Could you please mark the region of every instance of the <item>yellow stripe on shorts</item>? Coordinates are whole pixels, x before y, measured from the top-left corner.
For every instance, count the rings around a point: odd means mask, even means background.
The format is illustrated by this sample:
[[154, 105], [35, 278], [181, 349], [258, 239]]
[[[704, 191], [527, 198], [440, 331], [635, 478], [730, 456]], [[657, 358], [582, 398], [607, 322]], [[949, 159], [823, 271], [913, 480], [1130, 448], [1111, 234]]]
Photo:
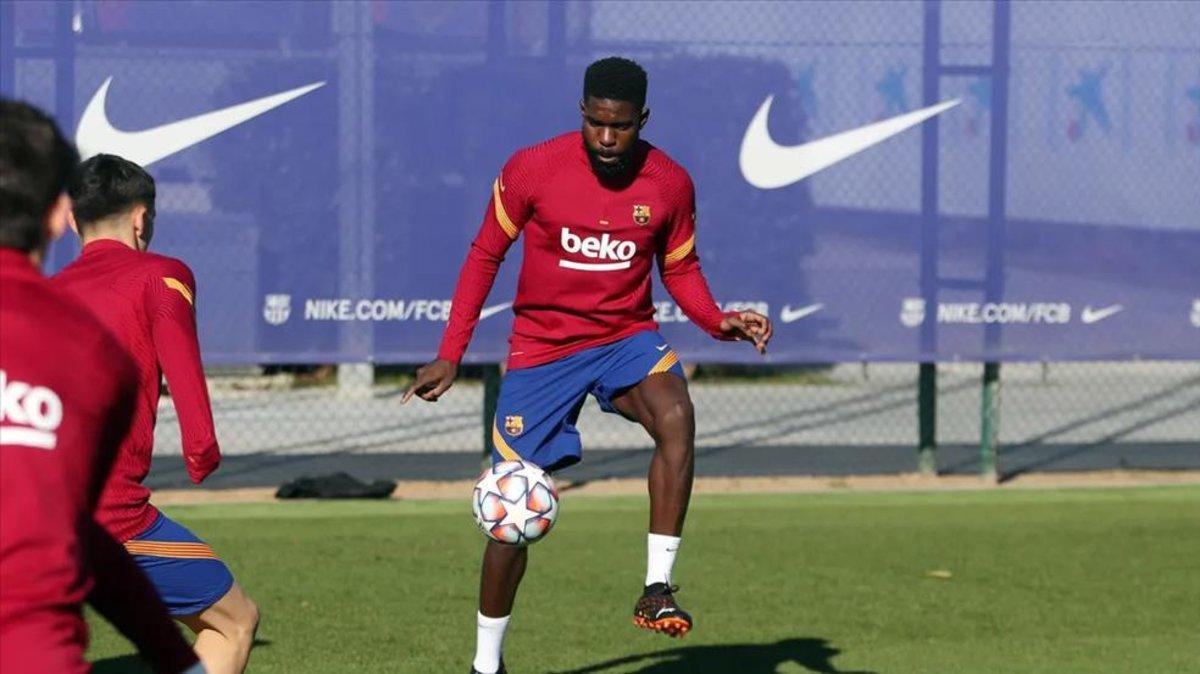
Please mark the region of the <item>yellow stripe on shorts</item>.
[[505, 460], [521, 460], [521, 457], [508, 445], [494, 419], [493, 428], [493, 442], [497, 450]]
[[123, 545], [130, 554], [137, 555], [176, 558], [217, 559], [216, 555], [208, 544], [193, 542], [168, 542], [129, 540]]
[[648, 374], [666, 373], [678, 362], [678, 355], [672, 350], [667, 350], [667, 352], [655, 365], [649, 372]]

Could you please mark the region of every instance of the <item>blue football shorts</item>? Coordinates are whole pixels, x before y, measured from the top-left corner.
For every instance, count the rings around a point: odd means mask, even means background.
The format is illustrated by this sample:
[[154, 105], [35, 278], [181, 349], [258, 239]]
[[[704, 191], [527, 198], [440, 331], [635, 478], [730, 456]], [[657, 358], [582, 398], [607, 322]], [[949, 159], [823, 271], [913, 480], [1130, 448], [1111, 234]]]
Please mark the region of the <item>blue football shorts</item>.
[[681, 377], [685, 376], [676, 354], [657, 331], [643, 331], [616, 342], [588, 349], [546, 364], [509, 371], [503, 379], [493, 427], [493, 462], [523, 458], [551, 472], [579, 462], [583, 445], [576, 424], [587, 394], [591, 394], [606, 413], [619, 413], [612, 405], [612, 399], [652, 374], [670, 373]]
[[172, 616], [187, 616], [201, 613], [221, 599], [232, 587], [234, 580], [230, 571], [209, 546], [187, 529], [159, 512], [158, 517], [150, 527], [125, 543], [126, 549], [149, 579]]

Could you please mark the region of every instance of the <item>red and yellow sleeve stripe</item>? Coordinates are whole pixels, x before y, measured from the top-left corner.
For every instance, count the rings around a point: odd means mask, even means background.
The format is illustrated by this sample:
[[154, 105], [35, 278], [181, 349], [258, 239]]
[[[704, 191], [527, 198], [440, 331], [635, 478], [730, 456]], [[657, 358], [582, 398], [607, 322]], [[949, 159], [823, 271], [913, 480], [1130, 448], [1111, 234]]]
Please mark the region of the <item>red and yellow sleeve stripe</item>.
[[670, 265], [678, 262], [684, 259], [694, 250], [695, 240], [694, 235], [687, 239], [684, 243], [667, 253], [664, 259], [665, 264]]
[[501, 197], [502, 187], [500, 179], [498, 178], [494, 181], [493, 188], [494, 213], [497, 220], [501, 227], [509, 238], [514, 240], [518, 238], [519, 230], [509, 217], [504, 208]]
[[163, 277], [163, 281], [167, 287], [180, 293], [189, 304], [194, 306], [194, 297], [190, 288], [184, 282], [172, 277]]

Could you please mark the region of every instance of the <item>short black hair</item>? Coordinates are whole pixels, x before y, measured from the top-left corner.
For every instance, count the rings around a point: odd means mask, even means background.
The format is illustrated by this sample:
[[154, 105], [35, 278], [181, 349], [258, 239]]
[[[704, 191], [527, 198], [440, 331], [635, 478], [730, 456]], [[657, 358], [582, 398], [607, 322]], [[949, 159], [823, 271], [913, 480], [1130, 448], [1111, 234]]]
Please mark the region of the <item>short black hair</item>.
[[70, 175], [79, 159], [76, 149], [65, 137], [52, 118], [29, 103], [0, 98], [0, 247], [14, 248], [27, 252], [41, 248], [46, 243], [44, 220], [48, 212], [65, 189]]
[[620, 57], [612, 56], [593, 62], [585, 71], [583, 92], [585, 100], [589, 96], [598, 98], [632, 102], [639, 111], [644, 107], [647, 91], [647, 73], [641, 66], [632, 60]]
[[156, 187], [153, 177], [139, 165], [116, 155], [98, 154], [84, 161], [72, 176], [68, 188], [73, 204], [73, 212], [78, 226], [82, 227], [128, 210], [140, 204], [146, 207], [145, 225], [147, 229], [146, 237], [148, 241], [155, 214]]

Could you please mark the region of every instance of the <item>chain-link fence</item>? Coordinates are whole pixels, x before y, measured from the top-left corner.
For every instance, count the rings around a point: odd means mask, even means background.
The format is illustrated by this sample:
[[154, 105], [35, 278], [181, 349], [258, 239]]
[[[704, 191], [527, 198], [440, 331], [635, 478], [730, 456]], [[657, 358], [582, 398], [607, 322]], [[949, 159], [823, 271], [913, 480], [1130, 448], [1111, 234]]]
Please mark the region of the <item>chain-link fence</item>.
[[[726, 474], [873, 474], [917, 471], [918, 436], [917, 365], [911, 364], [857, 363], [776, 369], [708, 366], [694, 369], [690, 388], [697, 411], [697, 446], [701, 464], [712, 460], [711, 471]], [[1000, 475], [1036, 470], [1151, 469], [1195, 468], [1200, 462], [1200, 368], [1197, 362], [1107, 362], [1103, 363], [1020, 363], [1001, 366]], [[468, 368], [456, 386], [436, 405], [415, 401], [404, 407], [399, 401], [411, 367], [381, 368], [375, 385], [361, 379], [365, 372], [305, 367], [264, 375], [260, 367], [214, 372], [210, 379], [215, 418], [225, 454], [301, 464], [307, 455], [332, 453], [352, 458], [396, 454], [479, 453], [484, 449], [485, 388], [480, 368]], [[958, 474], [978, 472], [981, 425], [981, 363], [939, 365], [936, 406], [939, 471]], [[603, 412], [589, 399], [579, 419], [586, 455], [591, 462], [627, 451], [645, 454], [653, 443], [639, 426]], [[168, 402], [164, 402], [156, 435], [156, 451], [166, 455], [179, 454], [179, 432]], [[450, 478], [462, 463], [449, 464], [439, 476]]]
[[[1200, 463], [1200, 367], [1193, 359], [1200, 336], [1200, 199], [1196, 153], [1200, 143], [1200, 15], [1187, 3], [1015, 2], [1001, 28], [993, 2], [533, 2], [53, 3], [3, 2], [3, 90], [48, 108], [71, 128], [103, 83], [113, 80], [103, 113], [118, 128], [145, 128], [303, 85], [322, 83], [313, 93], [155, 164], [161, 227], [154, 247], [193, 265], [200, 285], [199, 315], [219, 436], [228, 455], [263, 457], [472, 454], [484, 449], [485, 364], [503, 358], [505, 324], [482, 321], [464, 378], [440, 404], [398, 404], [411, 364], [432, 355], [445, 319], [427, 306], [443, 307], [498, 168], [513, 149], [574, 126], [579, 75], [590, 60], [617, 52], [638, 59], [650, 72], [651, 139], [692, 172], [698, 185], [699, 249], [719, 299], [772, 314], [779, 327], [776, 361], [748, 366], [749, 350], [711, 343], [690, 326], [664, 320], [664, 333], [699, 365], [691, 377], [701, 458], [726, 471], [889, 472], [915, 470], [922, 418], [935, 425], [940, 469], [973, 473], [980, 462], [983, 360], [1000, 361], [1000, 471], [1101, 467], [1178, 468]], [[769, 94], [771, 141], [789, 147], [955, 97], [961, 104], [925, 136], [913, 129], [786, 190], [752, 189], [737, 158], [746, 124]], [[643, 431], [587, 403], [580, 421], [586, 451], [640, 452], [650, 445]], [[396, 321], [346, 319], [341, 307], [384, 298], [400, 302]], [[158, 450], [178, 454], [178, 432], [167, 401], [159, 418]], [[919, 401], [918, 361], [938, 361], [935, 397]], [[510, 300], [519, 258], [505, 264], [492, 300]], [[52, 269], [76, 254], [70, 243], [53, 251]], [[999, 34], [1010, 36], [1006, 57], [995, 49]]]

